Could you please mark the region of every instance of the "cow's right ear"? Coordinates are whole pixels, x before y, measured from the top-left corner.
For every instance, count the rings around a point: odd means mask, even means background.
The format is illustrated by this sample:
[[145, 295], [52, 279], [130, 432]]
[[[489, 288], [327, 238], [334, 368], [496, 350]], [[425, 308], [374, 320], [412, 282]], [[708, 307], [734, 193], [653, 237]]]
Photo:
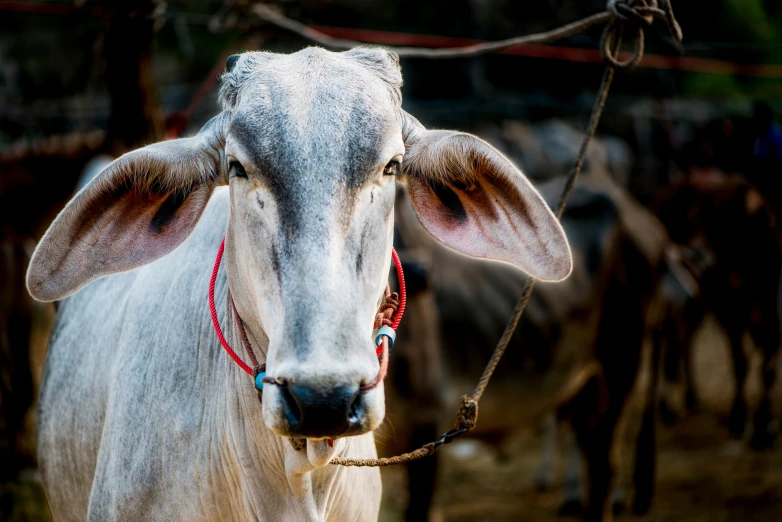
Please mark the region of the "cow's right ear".
[[543, 199], [527, 178], [498, 151], [476, 136], [455, 131], [427, 130], [409, 114], [404, 113], [402, 122], [406, 151], [402, 165], [409, 189], [411, 202], [423, 226], [437, 239], [450, 248], [471, 256], [498, 260], [510, 263], [536, 278], [547, 281], [558, 281], [568, 277], [572, 268], [571, 252], [563, 229]]
[[169, 253], [182, 243], [193, 230], [215, 187], [223, 180], [225, 116], [221, 114], [208, 122], [197, 136], [153, 144], [121, 156], [111, 164], [76, 195], [59, 214], [37, 246], [28, 269], [27, 286], [31, 296], [42, 301], [52, 301], [67, 297], [99, 277], [132, 269], [155, 260]]

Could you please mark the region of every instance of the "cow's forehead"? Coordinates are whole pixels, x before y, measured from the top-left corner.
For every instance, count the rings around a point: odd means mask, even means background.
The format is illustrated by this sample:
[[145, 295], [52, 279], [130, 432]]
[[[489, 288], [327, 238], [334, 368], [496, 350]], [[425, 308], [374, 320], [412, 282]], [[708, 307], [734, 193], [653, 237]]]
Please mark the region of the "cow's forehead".
[[313, 103], [335, 107], [349, 105], [351, 98], [360, 97], [388, 110], [398, 108], [401, 104], [401, 73], [395, 54], [379, 49], [356, 49], [346, 52], [336, 53], [313, 47], [288, 55], [259, 52], [242, 54], [229, 71], [223, 74], [220, 97], [223, 108], [231, 110], [242, 107], [268, 104], [269, 93], [276, 93], [298, 103], [293, 107], [305, 110]]
[[221, 99], [232, 114], [228, 135], [230, 143], [241, 149], [247, 159], [266, 172], [276, 171], [276, 178], [293, 177], [293, 182], [306, 182], [314, 163], [323, 176], [323, 168], [332, 168], [347, 185], [358, 185], [371, 170], [402, 151], [400, 99], [401, 76], [397, 63], [387, 52], [375, 48], [336, 54], [315, 47], [290, 55], [276, 55], [265, 53], [250, 53], [243, 55], [233, 70], [225, 76]]

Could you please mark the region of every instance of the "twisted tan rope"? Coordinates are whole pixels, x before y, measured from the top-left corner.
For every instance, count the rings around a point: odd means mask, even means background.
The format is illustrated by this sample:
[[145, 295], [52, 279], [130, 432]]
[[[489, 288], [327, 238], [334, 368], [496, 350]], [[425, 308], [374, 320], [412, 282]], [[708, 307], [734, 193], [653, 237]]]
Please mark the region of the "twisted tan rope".
[[[642, 23], [647, 23], [644, 17], [649, 15], [666, 20], [673, 39], [681, 40], [681, 30], [673, 15], [670, 0], [661, 0], [665, 10], [658, 9], [656, 0], [608, 0], [608, 7], [611, 18], [601, 19], [610, 22], [606, 27], [601, 40], [601, 48], [607, 63], [575, 166], [569, 175], [555, 213], [556, 217], [561, 220], [569, 198], [582, 169], [589, 145], [595, 134], [617, 68], [631, 68], [639, 63], [643, 53], [643, 35]], [[461, 398], [455, 427], [436, 441], [428, 443], [416, 450], [389, 458], [368, 459], [334, 458], [330, 463], [336, 465], [363, 467], [381, 467], [405, 463], [432, 455], [441, 445], [446, 444], [474, 428], [477, 422], [479, 402], [494, 372], [506, 350], [519, 321], [528, 303], [536, 282], [535, 278], [530, 278], [483, 373], [472, 394]], [[634, 53], [627, 61], [619, 62], [616, 58], [621, 42], [622, 29], [626, 22], [636, 27], [636, 41]], [[471, 46], [454, 52], [471, 52], [465, 56], [480, 54], [474, 49], [480, 46]], [[496, 42], [497, 48], [505, 48], [503, 42]], [[584, 20], [574, 23], [577, 27]], [[439, 57], [453, 57], [448, 54]], [[564, 28], [575, 26], [570, 24]]]
[[[670, 0], [660, 0], [663, 9], [658, 7], [658, 0], [608, 0], [606, 11], [592, 15], [549, 31], [492, 42], [487, 42], [456, 48], [435, 49], [420, 47], [403, 47], [385, 46], [403, 58], [447, 59], [464, 58], [499, 52], [512, 47], [527, 44], [544, 44], [565, 38], [582, 32], [594, 26], [608, 24], [601, 41], [601, 51], [605, 60], [615, 67], [622, 68], [631, 68], [639, 64], [643, 56], [643, 26], [651, 24], [654, 18], [666, 21], [670, 33], [676, 41], [681, 41], [682, 37], [681, 29], [674, 16]], [[291, 19], [263, 4], [256, 4], [251, 7], [251, 12], [261, 20], [329, 48], [349, 49], [362, 45], [362, 42], [332, 37], [302, 23]], [[611, 51], [614, 41], [621, 40], [620, 29], [624, 24], [630, 24], [635, 29], [636, 35], [634, 51], [628, 60], [621, 62], [615, 57], [618, 50]]]
[[[433, 49], [418, 47], [387, 47], [401, 57], [408, 58], [426, 58], [441, 59], [462, 58], [497, 52], [517, 45], [547, 43], [579, 33], [591, 27], [609, 22], [616, 16], [612, 13], [605, 11], [547, 32], [524, 36], [511, 38], [499, 41], [482, 43], [459, 48], [447, 49]], [[363, 45], [361, 42], [331, 37], [295, 20], [286, 17], [263, 4], [254, 4], [251, 10], [256, 16], [266, 22], [294, 33], [304, 38], [329, 48], [348, 49]]]

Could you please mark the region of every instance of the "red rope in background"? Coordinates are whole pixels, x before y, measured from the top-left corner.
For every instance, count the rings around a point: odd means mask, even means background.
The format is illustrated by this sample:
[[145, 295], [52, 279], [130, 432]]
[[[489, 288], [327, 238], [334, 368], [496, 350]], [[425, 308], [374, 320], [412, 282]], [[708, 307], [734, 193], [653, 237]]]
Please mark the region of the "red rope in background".
[[[770, 78], [782, 78], [782, 65], [770, 64], [747, 64], [711, 59], [680, 56], [645, 54], [644, 59], [638, 66], [652, 69], [681, 71], [727, 75], [739, 75]], [[443, 48], [466, 46], [485, 42], [481, 40], [433, 35], [403, 33], [328, 26], [310, 26], [314, 29], [332, 37], [385, 45]], [[591, 49], [533, 44], [527, 44], [503, 50], [499, 54], [587, 63], [602, 63], [602, 57], [599, 51]], [[111, 18], [117, 14], [103, 9], [82, 7], [74, 5], [42, 2], [0, 1], [0, 11], [55, 15], [82, 14], [99, 18]]]

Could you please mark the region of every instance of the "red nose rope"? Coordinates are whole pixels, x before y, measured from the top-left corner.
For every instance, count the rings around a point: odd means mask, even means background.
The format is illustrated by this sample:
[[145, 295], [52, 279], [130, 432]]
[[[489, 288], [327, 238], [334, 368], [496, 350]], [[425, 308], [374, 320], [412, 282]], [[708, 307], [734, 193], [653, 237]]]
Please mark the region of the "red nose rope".
[[[406, 305], [406, 288], [402, 266], [396, 251], [392, 247], [392, 256], [397, 272], [400, 290], [397, 309], [396, 296], [390, 292], [390, 287], [386, 287], [384, 304], [378, 312], [375, 322], [375, 329], [378, 330], [375, 341], [377, 346], [376, 353], [380, 360], [380, 368], [378, 374], [372, 381], [361, 386], [360, 390], [364, 391], [374, 388], [383, 381], [387, 373], [389, 340], [392, 346], [395, 336], [395, 332], [402, 318]], [[219, 247], [210, 281], [208, 298], [212, 321], [217, 336], [222, 346], [228, 354], [241, 369], [250, 375], [254, 375], [253, 369], [241, 359], [226, 340], [219, 324], [214, 298], [215, 285], [225, 246], [225, 236]], [[262, 382], [277, 384], [276, 379], [263, 375]], [[253, 357], [249, 346], [245, 346], [249, 356]], [[395, 309], [394, 320], [390, 322], [390, 314], [394, 313]], [[239, 319], [239, 327], [243, 332], [243, 327]], [[391, 322], [390, 327], [385, 323]]]

